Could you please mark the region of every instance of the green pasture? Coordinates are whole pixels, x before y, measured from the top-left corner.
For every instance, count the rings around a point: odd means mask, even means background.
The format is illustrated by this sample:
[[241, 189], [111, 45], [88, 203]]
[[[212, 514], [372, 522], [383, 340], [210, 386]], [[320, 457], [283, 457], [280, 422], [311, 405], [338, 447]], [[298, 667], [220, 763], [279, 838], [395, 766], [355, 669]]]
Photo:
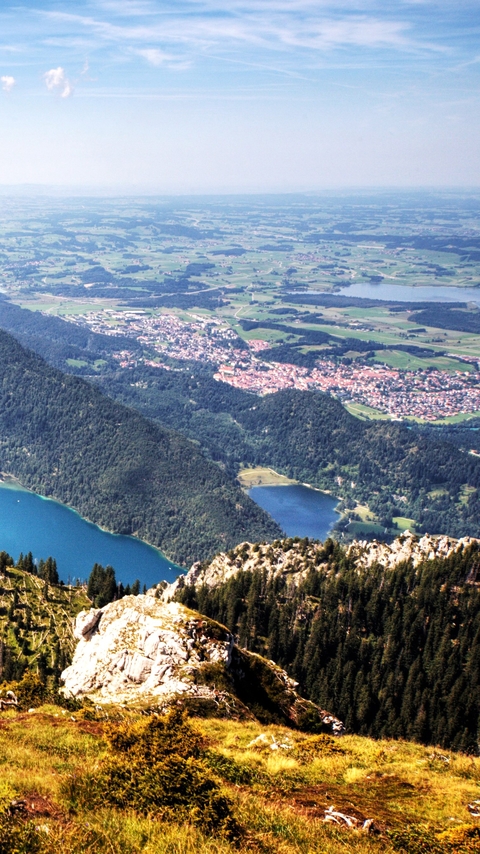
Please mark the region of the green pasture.
[[393, 521], [397, 529], [401, 531], [409, 530], [414, 532], [415, 528], [415, 520], [407, 517], [396, 516], [398, 517], [393, 517]]
[[74, 367], [78, 368], [87, 367], [89, 363], [83, 360], [69, 358], [65, 361], [70, 367]]
[[380, 536], [384, 535], [385, 527], [375, 522], [361, 521], [352, 521], [348, 526], [348, 533], [353, 535], [357, 538], [361, 539], [362, 535], [367, 536]]
[[480, 411], [469, 413], [459, 413], [458, 415], [452, 416], [447, 417], [441, 420], [441, 423], [460, 423], [471, 420], [475, 418], [480, 418]]
[[380, 411], [360, 403], [353, 402], [344, 403], [346, 409], [353, 415], [363, 420], [390, 420], [390, 416], [386, 413]]
[[[461, 423], [480, 417], [480, 412], [474, 412], [470, 413], [459, 413], [456, 415], [448, 416], [432, 421], [427, 422], [436, 425], [443, 425]], [[421, 423], [426, 423], [421, 419], [412, 416], [406, 416], [404, 420], [414, 421]]]
[[469, 374], [474, 369], [472, 365], [442, 356], [438, 356], [426, 358], [421, 358], [403, 351], [393, 349], [375, 351], [375, 361], [381, 364], [385, 364], [395, 369], [412, 371], [423, 370], [431, 367], [439, 370], [451, 372], [461, 371]]

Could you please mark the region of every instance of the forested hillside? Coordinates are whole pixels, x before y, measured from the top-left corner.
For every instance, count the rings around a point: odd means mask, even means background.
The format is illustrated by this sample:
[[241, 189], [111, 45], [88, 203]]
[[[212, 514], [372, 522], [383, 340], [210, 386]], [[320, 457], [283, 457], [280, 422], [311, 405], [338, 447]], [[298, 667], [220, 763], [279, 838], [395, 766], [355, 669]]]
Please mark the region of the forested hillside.
[[41, 494], [53, 497], [73, 507], [87, 518], [115, 532], [137, 535], [158, 546], [177, 562], [186, 563], [247, 539], [278, 536], [279, 527], [225, 475], [217, 465], [207, 460], [193, 444], [177, 433], [154, 424], [132, 410], [117, 404], [82, 379], [65, 375], [49, 366], [38, 356], [26, 350], [10, 335], [3, 332], [0, 336], [0, 470], [15, 476], [26, 486]]
[[198, 443], [204, 454], [221, 464], [233, 479], [242, 465], [268, 465], [293, 478], [333, 492], [343, 498], [347, 511], [357, 504], [367, 504], [385, 529], [394, 533], [393, 517], [414, 518], [419, 532], [480, 536], [480, 460], [467, 452], [477, 441], [474, 436], [472, 443], [460, 426], [462, 451], [453, 444], [455, 427], [420, 431], [409, 425], [387, 422], [363, 422], [351, 415], [338, 401], [322, 393], [287, 390], [261, 398], [214, 380], [211, 368], [191, 363], [181, 363], [182, 370], [168, 371], [143, 365], [122, 371], [110, 354], [125, 345], [131, 349], [138, 345], [136, 341], [91, 333], [63, 320], [24, 310], [2, 301], [0, 305], [0, 324], [13, 331], [17, 338], [45, 356], [50, 363], [70, 371], [90, 373], [106, 395]]
[[212, 458], [223, 462], [233, 474], [241, 464], [270, 466], [290, 477], [343, 496], [346, 508], [365, 503], [375, 512], [385, 528], [391, 528], [393, 516], [406, 516], [417, 520], [417, 530], [456, 536], [480, 536], [480, 459], [463, 452], [441, 437], [441, 433], [418, 432], [405, 425], [391, 422], [364, 422], [351, 415], [338, 401], [323, 393], [286, 390], [260, 398], [216, 381], [205, 372], [176, 373], [143, 367], [98, 380], [110, 395], [142, 411], [145, 415], [197, 439]]
[[[300, 683], [299, 691], [323, 707], [334, 709], [349, 731], [376, 737], [399, 737], [477, 753], [480, 704], [480, 543], [476, 542], [447, 556], [423, 561], [415, 567], [407, 561], [389, 569], [377, 563], [366, 570], [340, 545], [328, 539], [323, 546], [305, 540], [287, 540], [268, 546], [242, 546], [225, 556], [225, 566], [237, 568], [236, 574], [220, 586], [185, 586], [176, 593], [179, 600], [222, 622], [238, 635], [240, 645], [274, 659]], [[241, 570], [247, 559], [253, 569]]]
[[91, 332], [88, 328], [69, 323], [58, 317], [45, 315], [40, 312], [26, 310], [0, 297], [0, 327], [11, 333], [24, 346], [39, 354], [50, 364], [62, 370], [77, 374], [87, 374], [107, 369], [115, 369], [119, 366], [111, 356], [115, 352], [127, 348], [131, 351], [141, 352], [141, 348], [135, 339], [122, 336], [112, 336]]

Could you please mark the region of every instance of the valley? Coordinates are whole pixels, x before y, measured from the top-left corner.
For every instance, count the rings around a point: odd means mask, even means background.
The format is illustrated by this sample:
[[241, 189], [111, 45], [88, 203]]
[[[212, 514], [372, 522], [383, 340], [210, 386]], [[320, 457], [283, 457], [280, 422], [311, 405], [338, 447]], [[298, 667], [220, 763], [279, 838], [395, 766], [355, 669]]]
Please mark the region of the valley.
[[[392, 417], [434, 421], [479, 412], [478, 388], [479, 332], [478, 200], [475, 194], [398, 194], [369, 197], [255, 197], [237, 202], [213, 198], [91, 202], [87, 208], [58, 200], [48, 209], [19, 200], [10, 202], [10, 229], [0, 233], [4, 245], [3, 290], [18, 305], [66, 318], [83, 328], [119, 337], [116, 359], [124, 369], [141, 364], [169, 367], [171, 360], [208, 362], [220, 379], [256, 393], [270, 393], [283, 388], [317, 388]], [[103, 360], [70, 357], [69, 368], [104, 370]], [[143, 343], [145, 353], [125, 345], [125, 339]]]
[[[440, 193], [334, 197], [253, 197], [237, 201], [218, 198], [89, 201], [53, 200], [49, 206], [20, 199], [6, 201], [9, 227], [0, 232], [3, 241], [1, 326], [61, 371], [84, 377], [110, 397], [190, 439], [233, 480], [244, 466], [274, 467], [280, 475], [332, 492], [344, 501], [336, 531], [341, 538], [398, 533], [405, 518], [420, 533], [478, 534], [476, 475], [463, 456], [476, 449], [479, 406], [480, 329], [477, 195]], [[314, 468], [280, 449], [285, 440], [265, 440], [241, 413], [272, 397], [281, 410], [289, 392], [329, 395], [369, 427], [354, 453], [349, 441], [342, 465], [331, 445]], [[450, 454], [453, 469], [459, 466], [463, 483], [453, 486], [442, 462], [439, 477], [431, 473], [412, 491], [392, 466], [386, 470], [383, 450], [370, 471], [363, 445], [369, 436], [401, 437], [388, 423], [405, 423], [401, 445], [417, 445], [432, 463]], [[107, 512], [86, 517], [116, 532], [135, 532], [183, 565], [197, 555], [155, 537], [148, 526], [113, 526]], [[439, 450], [443, 439], [457, 448]]]
[[[416, 530], [460, 536], [478, 533], [477, 500], [479, 460], [470, 452], [478, 440], [474, 423], [445, 425], [438, 429], [353, 417], [338, 401], [324, 393], [289, 389], [260, 397], [215, 380], [209, 368], [190, 361], [184, 367], [166, 370], [144, 365], [123, 369], [116, 367], [85, 379], [131, 411], [128, 418], [133, 419], [132, 409], [156, 423], [163, 430], [176, 431], [194, 443], [189, 452], [204, 467], [206, 457], [216, 465], [208, 470], [217, 478], [228, 477], [232, 490], [239, 489], [233, 482], [243, 466], [268, 466], [286, 477], [332, 493], [344, 500], [339, 509], [344, 515], [336, 527], [342, 538], [381, 533], [393, 537], [398, 530], [394, 518], [410, 518]], [[70, 342], [71, 325], [64, 320], [26, 311], [6, 303], [2, 310], [2, 322], [20, 341], [43, 355], [56, 367], [67, 353], [93, 353], [115, 362], [111, 355], [112, 337], [79, 330], [73, 352]], [[112, 510], [100, 517], [57, 492], [55, 497], [70, 504], [90, 520], [119, 533], [132, 533], [132, 529], [115, 527], [111, 522]], [[187, 558], [137, 526], [140, 535], [181, 564], [197, 557], [191, 550]], [[90, 505], [99, 505], [98, 496], [89, 496]], [[365, 504], [370, 518], [362, 515]], [[184, 439], [175, 439], [179, 449]], [[106, 399], [102, 405], [110, 412]], [[419, 457], [421, 473], [417, 475]]]
[[[1, 379], [0, 406], [0, 469], [14, 476], [26, 487], [44, 496], [53, 498], [75, 509], [85, 518], [112, 532], [130, 535], [135, 534], [156, 546], [181, 565], [208, 554], [229, 542], [233, 545], [246, 535], [255, 538], [281, 532], [277, 525], [216, 465], [204, 457], [194, 444], [173, 431], [152, 423], [131, 409], [116, 403], [81, 378], [68, 376], [49, 366], [33, 352], [26, 350], [12, 337], [4, 333], [0, 338]], [[204, 498], [208, 492], [208, 507]]]
[[480, 407], [480, 198], [477, 193], [417, 193], [161, 198], [57, 199], [5, 198], [0, 230], [0, 472], [0, 718], [0, 854], [234, 852], [343, 854], [472, 854], [480, 845], [479, 691]]

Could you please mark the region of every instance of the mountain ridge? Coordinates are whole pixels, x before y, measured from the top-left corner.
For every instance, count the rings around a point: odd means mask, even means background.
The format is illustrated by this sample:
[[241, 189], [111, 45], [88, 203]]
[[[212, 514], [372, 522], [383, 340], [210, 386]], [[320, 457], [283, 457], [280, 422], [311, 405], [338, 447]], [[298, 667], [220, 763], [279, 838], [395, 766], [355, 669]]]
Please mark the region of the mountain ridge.
[[329, 539], [322, 544], [297, 538], [260, 544], [244, 544], [212, 561], [194, 566], [186, 584], [184, 578], [165, 593], [227, 626], [242, 647], [275, 660], [299, 684], [302, 694], [324, 708], [332, 708], [345, 723], [348, 731], [375, 737], [405, 738], [479, 754], [478, 725], [480, 714], [480, 540], [425, 537], [423, 541], [410, 535], [391, 545], [365, 542], [346, 547]]

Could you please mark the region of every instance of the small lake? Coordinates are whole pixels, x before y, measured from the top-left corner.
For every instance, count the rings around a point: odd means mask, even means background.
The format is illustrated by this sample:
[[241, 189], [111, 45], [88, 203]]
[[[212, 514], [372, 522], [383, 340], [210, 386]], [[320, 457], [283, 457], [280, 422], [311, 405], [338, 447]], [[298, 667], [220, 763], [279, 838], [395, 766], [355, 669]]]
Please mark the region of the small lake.
[[56, 559], [60, 578], [66, 583], [78, 579], [87, 579], [95, 562], [114, 567], [117, 580], [126, 585], [137, 579], [148, 588], [163, 580], [173, 582], [181, 570], [153, 547], [134, 537], [112, 534], [85, 520], [71, 508], [8, 483], [0, 483], [0, 550], [6, 550], [16, 561], [20, 553], [32, 552], [35, 561], [51, 556]]
[[[419, 302], [423, 301], [436, 302], [474, 302], [480, 305], [480, 288], [458, 287], [426, 286], [414, 287], [390, 284], [385, 281], [377, 284], [367, 283], [357, 283], [334, 292], [339, 295], [375, 299], [389, 300], [401, 302]], [[316, 293], [312, 291], [308, 293]]]
[[335, 523], [339, 518], [339, 514], [335, 509], [339, 503], [337, 499], [325, 493], [300, 484], [282, 486], [254, 486], [248, 492], [249, 496], [260, 506], [269, 513], [285, 532], [289, 536], [307, 537], [324, 541]]

